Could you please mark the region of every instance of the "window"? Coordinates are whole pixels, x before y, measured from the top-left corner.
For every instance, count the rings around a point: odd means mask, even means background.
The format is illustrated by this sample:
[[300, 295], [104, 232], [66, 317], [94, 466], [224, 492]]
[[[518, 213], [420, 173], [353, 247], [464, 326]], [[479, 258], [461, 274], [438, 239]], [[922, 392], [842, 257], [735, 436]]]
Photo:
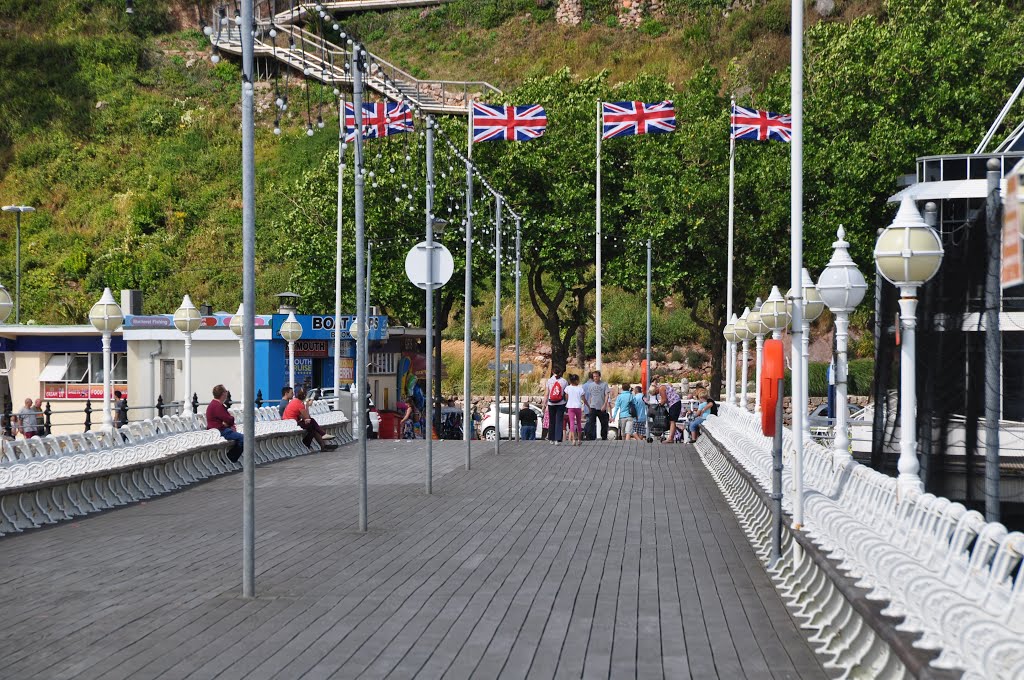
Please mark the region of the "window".
[[386, 352], [378, 352], [369, 354], [370, 364], [368, 368], [368, 374], [372, 375], [395, 374], [395, 357], [394, 353]]
[[[46, 383], [103, 384], [103, 353], [77, 353], [75, 354], [55, 354], [51, 356], [39, 377], [39, 381]], [[111, 353], [111, 381], [117, 383], [127, 382], [127, 366], [126, 353]]]

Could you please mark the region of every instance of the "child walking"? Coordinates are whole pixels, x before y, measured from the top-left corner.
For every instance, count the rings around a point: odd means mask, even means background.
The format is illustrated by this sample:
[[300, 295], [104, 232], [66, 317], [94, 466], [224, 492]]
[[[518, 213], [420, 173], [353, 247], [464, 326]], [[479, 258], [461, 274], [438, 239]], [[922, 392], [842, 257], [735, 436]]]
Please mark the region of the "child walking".
[[570, 384], [566, 390], [567, 403], [566, 408], [568, 416], [569, 426], [569, 440], [572, 445], [577, 446], [581, 445], [582, 439], [582, 414], [583, 406], [587, 403], [583, 387], [579, 385], [579, 376], [573, 373], [570, 377]]

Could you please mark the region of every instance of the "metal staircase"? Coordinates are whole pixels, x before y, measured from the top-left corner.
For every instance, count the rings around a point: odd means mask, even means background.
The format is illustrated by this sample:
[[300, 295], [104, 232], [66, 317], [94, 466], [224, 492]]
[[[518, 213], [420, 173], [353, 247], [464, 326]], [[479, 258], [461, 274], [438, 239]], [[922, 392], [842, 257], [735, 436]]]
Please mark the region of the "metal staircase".
[[316, 14], [316, 5], [318, 4], [329, 13], [348, 13], [362, 11], [375, 11], [406, 8], [433, 6], [448, 3], [454, 0], [338, 0], [331, 2], [314, 3], [310, 2], [298, 4], [295, 8], [282, 11], [277, 13], [274, 18], [274, 22], [278, 25], [284, 25], [304, 21], [309, 14]]
[[[305, 9], [313, 5], [303, 5], [294, 11], [271, 15], [269, 0], [264, 0], [256, 5], [255, 57], [273, 60], [309, 78], [340, 89], [351, 88], [351, 77], [344, 68], [352, 56], [347, 45], [337, 45], [299, 26], [306, 14]], [[423, 110], [434, 114], [467, 115], [470, 101], [479, 100], [499, 100], [503, 93], [491, 84], [480, 81], [447, 81], [419, 79], [376, 55], [370, 54], [371, 62], [376, 66], [364, 81], [367, 88], [383, 97], [394, 99], [405, 96]], [[215, 9], [212, 23], [213, 33], [209, 39], [220, 53], [241, 56], [240, 28], [231, 17], [222, 22], [223, 13]], [[357, 0], [321, 4], [326, 10], [345, 5], [350, 11], [355, 4], [395, 7], [402, 3], [436, 4], [438, 0], [429, 3], [424, 0]], [[283, 20], [283, 14], [288, 14], [288, 21]]]

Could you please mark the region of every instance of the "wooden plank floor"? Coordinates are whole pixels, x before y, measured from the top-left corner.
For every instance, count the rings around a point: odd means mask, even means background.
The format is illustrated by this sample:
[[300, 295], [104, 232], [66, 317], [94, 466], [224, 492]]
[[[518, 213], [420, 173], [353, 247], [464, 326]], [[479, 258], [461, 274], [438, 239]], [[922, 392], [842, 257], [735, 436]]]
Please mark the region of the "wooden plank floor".
[[372, 442], [369, 454], [370, 532], [357, 533], [356, 447], [281, 462], [257, 469], [257, 600], [239, 597], [241, 476], [232, 474], [169, 496], [0, 541], [0, 678], [169, 678], [668, 678], [827, 678], [754, 556], [733, 515], [691, 447], [599, 442], [576, 448], [539, 442], [503, 444], [501, 456], [492, 456], [493, 445], [475, 441], [473, 470], [463, 470], [464, 443], [436, 442], [434, 496], [423, 494], [423, 442]]

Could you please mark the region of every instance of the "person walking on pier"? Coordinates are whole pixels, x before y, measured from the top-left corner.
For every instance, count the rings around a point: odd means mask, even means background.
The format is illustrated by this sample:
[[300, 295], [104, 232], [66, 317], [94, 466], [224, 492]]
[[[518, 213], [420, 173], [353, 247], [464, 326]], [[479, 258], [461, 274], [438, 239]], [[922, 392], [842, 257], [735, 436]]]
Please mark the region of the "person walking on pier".
[[635, 407], [632, 403], [633, 394], [629, 384], [622, 384], [620, 392], [616, 398], [614, 404], [611, 414], [617, 425], [619, 438], [624, 440], [631, 438], [633, 431], [633, 424], [635, 420]]
[[563, 370], [555, 368], [552, 377], [547, 380], [545, 394], [544, 410], [549, 413], [548, 440], [557, 444], [561, 442], [563, 438], [566, 403], [566, 390], [569, 384], [561, 375]]
[[647, 402], [644, 395], [642, 386], [638, 386], [633, 389], [632, 401], [636, 414], [633, 426], [633, 438], [642, 441], [646, 439], [648, 431], [647, 427], [648, 415]]
[[569, 378], [569, 387], [565, 390], [566, 400], [566, 411], [568, 415], [569, 431], [569, 440], [572, 445], [579, 446], [582, 442], [582, 412], [584, 406], [588, 406], [587, 399], [584, 389], [579, 384], [579, 376], [573, 373]]

